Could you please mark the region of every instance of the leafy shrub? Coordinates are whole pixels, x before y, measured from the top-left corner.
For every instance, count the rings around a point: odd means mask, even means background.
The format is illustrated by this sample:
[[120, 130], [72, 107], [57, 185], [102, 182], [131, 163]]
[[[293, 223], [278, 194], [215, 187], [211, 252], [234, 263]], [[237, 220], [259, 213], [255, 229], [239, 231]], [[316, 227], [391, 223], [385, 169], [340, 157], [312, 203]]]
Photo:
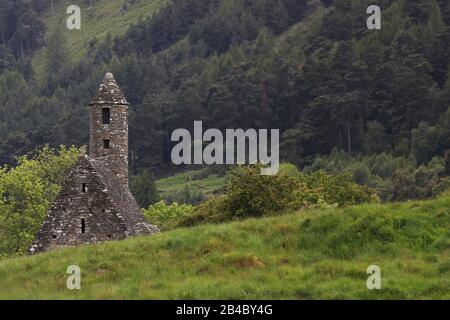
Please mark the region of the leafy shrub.
[[183, 226], [188, 227], [196, 225], [202, 223], [218, 223], [226, 221], [231, 219], [226, 208], [225, 201], [227, 196], [223, 195], [215, 196], [208, 199], [193, 209], [191, 213], [187, 215], [180, 221], [179, 226]]
[[445, 163], [444, 158], [438, 157], [434, 157], [429, 161], [418, 166], [414, 157], [397, 157], [384, 153], [376, 155], [350, 157], [344, 152], [335, 150], [328, 156], [321, 156], [316, 158], [310, 165], [306, 166], [303, 172], [309, 174], [318, 171], [323, 170], [329, 174], [336, 175], [347, 173], [351, 174], [353, 182], [370, 187], [374, 190], [382, 201], [402, 201], [410, 199], [423, 199], [428, 198], [434, 195], [433, 189], [440, 183], [440, 179], [445, 173]]
[[352, 172], [353, 172], [352, 177], [353, 181], [358, 184], [361, 185], [368, 185], [371, 177], [371, 174], [369, 169], [366, 164], [362, 163], [358, 163], [358, 164], [354, 166]]
[[446, 194], [450, 192], [450, 177], [445, 177], [435, 186], [434, 186], [432, 191], [433, 195], [434, 196], [438, 196], [444, 194]]
[[194, 190], [188, 186], [185, 186], [182, 190], [171, 193], [163, 196], [163, 200], [167, 202], [168, 203], [176, 203], [193, 205], [197, 205], [206, 200], [206, 196], [205, 195], [202, 191]]
[[299, 187], [299, 181], [283, 172], [272, 176], [261, 176], [259, 167], [241, 167], [236, 169], [231, 175], [231, 186], [226, 194], [225, 203], [225, 208], [231, 215], [241, 217], [260, 216], [273, 214], [285, 211], [295, 207], [295, 195], [294, 191]]
[[170, 204], [166, 204], [164, 201], [160, 201], [152, 205], [148, 208], [143, 210], [144, 215], [149, 222], [158, 226], [162, 231], [171, 229], [179, 223], [184, 217], [189, 215], [193, 209], [192, 205], [174, 203]]
[[378, 198], [370, 188], [354, 183], [350, 174], [345, 174], [331, 175], [327, 174], [323, 171], [319, 171], [306, 175], [302, 175], [302, 178], [306, 183], [309, 189], [321, 194], [325, 203], [331, 205], [335, 204], [339, 206], [349, 206], [378, 200]]
[[324, 208], [334, 206], [345, 206], [374, 201], [378, 199], [368, 187], [356, 185], [349, 174], [331, 176], [322, 171], [312, 173], [308, 175], [302, 174], [293, 165], [284, 165], [278, 174], [273, 176], [266, 176], [260, 175], [260, 168], [256, 166], [239, 167], [230, 174], [230, 184], [225, 195], [211, 198], [194, 209], [191, 214], [182, 219], [179, 225], [186, 226], [191, 226], [199, 223], [210, 222], [214, 223], [249, 217], [256, 217], [280, 214], [289, 211], [313, 208]]

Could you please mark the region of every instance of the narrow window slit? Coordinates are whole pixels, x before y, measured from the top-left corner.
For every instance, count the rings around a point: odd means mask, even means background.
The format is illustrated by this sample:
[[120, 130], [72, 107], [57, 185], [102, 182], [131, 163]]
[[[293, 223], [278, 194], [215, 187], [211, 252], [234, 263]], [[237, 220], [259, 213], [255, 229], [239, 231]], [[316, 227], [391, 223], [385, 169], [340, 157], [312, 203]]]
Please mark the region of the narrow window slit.
[[103, 118], [102, 120], [103, 124], [110, 124], [110, 108], [103, 108], [102, 111], [102, 118]]
[[81, 233], [84, 233], [82, 234], [86, 233], [85, 230], [86, 232], [85, 220], [83, 217], [81, 220]]

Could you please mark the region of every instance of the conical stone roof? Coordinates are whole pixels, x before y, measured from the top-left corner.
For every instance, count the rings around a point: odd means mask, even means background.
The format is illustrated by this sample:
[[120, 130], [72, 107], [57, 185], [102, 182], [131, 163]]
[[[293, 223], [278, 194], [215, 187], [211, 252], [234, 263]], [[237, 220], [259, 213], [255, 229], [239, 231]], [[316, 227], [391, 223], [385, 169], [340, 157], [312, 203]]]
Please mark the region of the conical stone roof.
[[99, 88], [90, 105], [106, 104], [109, 105], [127, 105], [129, 104], [126, 99], [117, 83], [114, 78], [113, 73], [107, 72]]

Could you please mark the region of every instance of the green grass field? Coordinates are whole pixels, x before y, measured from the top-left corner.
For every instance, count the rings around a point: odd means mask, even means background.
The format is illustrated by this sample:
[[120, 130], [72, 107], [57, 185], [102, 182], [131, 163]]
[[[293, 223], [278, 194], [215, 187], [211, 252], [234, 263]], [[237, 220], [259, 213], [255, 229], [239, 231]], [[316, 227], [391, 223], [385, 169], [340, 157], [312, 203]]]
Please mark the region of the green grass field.
[[180, 173], [164, 178], [160, 179], [156, 181], [157, 188], [160, 196], [162, 198], [181, 191], [187, 187], [192, 190], [208, 195], [214, 194], [223, 191], [227, 184], [225, 176], [217, 174], [212, 174], [204, 173], [206, 169], [201, 169], [199, 170], [193, 170]]
[[[33, 256], [0, 261], [0, 299], [7, 299], [199, 299], [450, 299], [450, 197], [443, 197], [436, 200], [384, 205], [367, 205], [342, 209], [302, 212], [268, 218], [252, 219], [220, 225], [208, 225], [176, 230], [152, 236], [58, 250]], [[366, 286], [366, 270], [369, 265], [377, 265], [381, 268], [382, 290], [368, 290]], [[81, 290], [66, 289], [67, 267], [74, 264], [81, 268]]]
[[[53, 15], [49, 9], [42, 18], [44, 22], [48, 27], [48, 35], [53, 34], [56, 28], [62, 28], [65, 36], [69, 57], [72, 62], [81, 60], [86, 52], [90, 40], [96, 38], [100, 41], [105, 38], [108, 33], [113, 37], [125, 34], [129, 27], [141, 18], [146, 18], [151, 16], [167, 3], [169, 0], [96, 0], [92, 6], [82, 3], [78, 4], [81, 9], [81, 15], [82, 23], [81, 30], [69, 30], [66, 26], [66, 21], [69, 16], [66, 12], [67, 7], [76, 3], [70, 0], [61, 0], [56, 2]], [[37, 52], [33, 60], [33, 67], [38, 77], [44, 73], [46, 49], [44, 48]], [[130, 4], [127, 10], [123, 10], [123, 5]]]

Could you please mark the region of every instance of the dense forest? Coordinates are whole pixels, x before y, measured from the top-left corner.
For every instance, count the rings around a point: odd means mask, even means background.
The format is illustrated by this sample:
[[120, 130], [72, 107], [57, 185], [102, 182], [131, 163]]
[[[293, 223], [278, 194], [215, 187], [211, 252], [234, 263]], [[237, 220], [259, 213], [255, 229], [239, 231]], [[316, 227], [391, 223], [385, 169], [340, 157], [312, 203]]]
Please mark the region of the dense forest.
[[[384, 200], [431, 196], [433, 188], [450, 172], [450, 123], [450, 3], [445, 0], [379, 0], [382, 11], [382, 30], [368, 30], [366, 9], [373, 1], [349, 0], [321, 1], [287, 0], [172, 0], [152, 17], [136, 21], [123, 36], [109, 36], [103, 41], [92, 41], [81, 62], [69, 60], [62, 33], [57, 31], [47, 35], [46, 26], [38, 17], [56, 1], [4, 0], [0, 5], [0, 164], [14, 164], [15, 158], [44, 145], [87, 145], [89, 137], [88, 104], [106, 70], [113, 71], [131, 104], [130, 135], [131, 168], [134, 174], [148, 168], [158, 175], [170, 172], [170, 133], [177, 128], [191, 129], [194, 120], [203, 120], [204, 127], [222, 128], [279, 128], [281, 132], [281, 159], [302, 168], [341, 169], [345, 171], [345, 163], [358, 165], [359, 182], [380, 186], [371, 175], [381, 179], [394, 179], [390, 186], [416, 184], [416, 189], [403, 191], [390, 190]], [[30, 62], [36, 50], [43, 47], [47, 53], [46, 76], [38, 80]], [[392, 161], [389, 172], [379, 173], [374, 165], [377, 161]], [[339, 153], [340, 167], [330, 166]], [[374, 157], [384, 153], [383, 160]]]
[[[207, 222], [222, 222], [253, 216], [265, 216], [298, 210], [352, 205], [370, 202], [428, 198], [450, 191], [450, 3], [446, 0], [379, 0], [382, 11], [382, 30], [368, 30], [366, 9], [372, 1], [350, 0], [172, 0], [163, 5], [157, 13], [137, 20], [121, 35], [112, 35], [88, 41], [81, 60], [74, 59], [67, 45], [67, 37], [60, 28], [50, 30], [43, 17], [55, 14], [61, 0], [3, 0], [0, 7], [0, 257], [24, 253], [34, 237], [66, 174], [89, 141], [89, 103], [106, 71], [112, 71], [130, 103], [130, 142], [131, 188], [149, 221], [158, 223], [164, 230]], [[196, 171], [198, 177], [213, 173], [230, 180], [223, 192], [206, 197], [197, 190], [184, 189], [161, 202], [154, 177], [168, 176], [177, 171], [170, 161], [172, 131], [179, 128], [193, 129], [193, 120], [202, 120], [204, 128], [280, 129], [282, 172], [274, 177], [259, 176], [256, 169], [211, 167]], [[39, 52], [44, 52], [44, 71], [38, 71], [33, 63]], [[126, 0], [122, 10], [129, 10], [141, 0]], [[83, 9], [95, 6], [96, 0], [85, 0]]]

